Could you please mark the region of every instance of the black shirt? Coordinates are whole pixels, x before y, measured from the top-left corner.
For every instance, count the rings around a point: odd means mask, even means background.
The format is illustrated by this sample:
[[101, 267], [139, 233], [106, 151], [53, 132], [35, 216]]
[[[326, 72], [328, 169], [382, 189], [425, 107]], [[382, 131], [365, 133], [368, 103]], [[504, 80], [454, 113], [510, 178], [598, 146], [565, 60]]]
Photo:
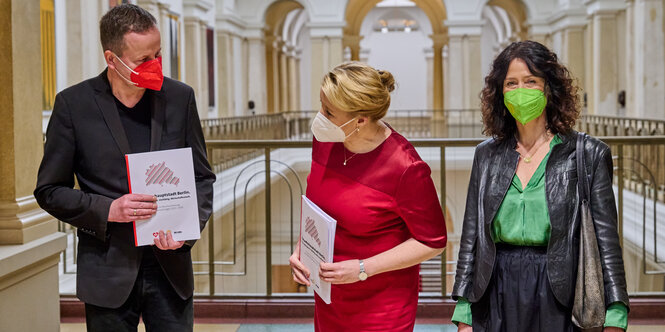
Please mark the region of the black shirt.
[[149, 98], [144, 94], [140, 101], [132, 108], [129, 108], [124, 105], [116, 98], [114, 98], [118, 109], [119, 115], [127, 137], [130, 147], [131, 153], [150, 152], [151, 120], [151, 110]]
[[[131, 153], [150, 152], [151, 120], [151, 110], [149, 98], [144, 94], [140, 101], [133, 108], [129, 108], [124, 105], [116, 98], [114, 98], [118, 109], [119, 115], [127, 137], [130, 147]], [[152, 246], [145, 246], [143, 250], [142, 267], [157, 265], [153, 252]]]

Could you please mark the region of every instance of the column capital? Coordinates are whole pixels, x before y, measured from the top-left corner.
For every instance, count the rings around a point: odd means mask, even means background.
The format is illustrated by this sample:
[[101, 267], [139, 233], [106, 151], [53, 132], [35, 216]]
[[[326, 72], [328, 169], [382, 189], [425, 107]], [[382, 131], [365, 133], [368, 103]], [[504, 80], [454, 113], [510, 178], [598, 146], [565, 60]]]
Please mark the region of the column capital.
[[344, 44], [349, 46], [354, 45], [359, 45], [360, 41], [365, 37], [361, 35], [346, 35], [346, 34], [343, 36], [343, 40]]
[[326, 37], [333, 38], [343, 38], [343, 29], [347, 24], [344, 22], [310, 22], [305, 25], [310, 29], [310, 36], [313, 38], [322, 38]]
[[579, 7], [572, 9], [567, 9], [558, 11], [548, 18], [548, 24], [552, 32], [560, 31], [566, 29], [581, 29], [585, 27], [588, 23], [588, 16], [585, 7]]
[[452, 36], [475, 35], [481, 36], [482, 32], [482, 28], [487, 20], [482, 19], [478, 20], [472, 19], [474, 20], [445, 20], [444, 25], [448, 27], [448, 35]]
[[170, 11], [170, 9], [171, 5], [167, 3], [158, 2], [157, 5], [160, 10], [160, 11], [164, 11], [166, 12]]
[[552, 28], [549, 23], [548, 20], [537, 20], [531, 19], [526, 22], [526, 25], [529, 29], [529, 35], [533, 36], [538, 35], [548, 35], [552, 33]]
[[241, 18], [236, 15], [224, 14], [218, 14], [215, 18], [215, 29], [220, 32], [228, 33], [232, 35], [239, 36], [243, 36], [247, 25]]
[[590, 16], [601, 15], [613, 15], [622, 10], [626, 9], [627, 5], [625, 0], [584, 0], [584, 4], [586, 7], [587, 14]]
[[433, 40], [433, 49], [442, 49], [444, 45], [448, 43], [450, 37], [446, 34], [433, 34], [428, 36]]
[[185, 13], [185, 15], [190, 15], [195, 16], [198, 14], [206, 14], [209, 10], [213, 8], [214, 3], [209, 0], [183, 0], [183, 10]]

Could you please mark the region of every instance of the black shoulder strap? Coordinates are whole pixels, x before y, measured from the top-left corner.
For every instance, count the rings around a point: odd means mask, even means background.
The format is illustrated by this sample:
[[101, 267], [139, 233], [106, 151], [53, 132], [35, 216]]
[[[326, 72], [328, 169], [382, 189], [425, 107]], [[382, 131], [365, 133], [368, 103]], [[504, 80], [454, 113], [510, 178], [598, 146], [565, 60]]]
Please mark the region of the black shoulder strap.
[[586, 134], [581, 132], [578, 133], [576, 149], [577, 170], [578, 178], [578, 191], [580, 199], [580, 202], [584, 201], [588, 201], [590, 195], [590, 191], [588, 181], [586, 174], [586, 166], [584, 148], [584, 139]]

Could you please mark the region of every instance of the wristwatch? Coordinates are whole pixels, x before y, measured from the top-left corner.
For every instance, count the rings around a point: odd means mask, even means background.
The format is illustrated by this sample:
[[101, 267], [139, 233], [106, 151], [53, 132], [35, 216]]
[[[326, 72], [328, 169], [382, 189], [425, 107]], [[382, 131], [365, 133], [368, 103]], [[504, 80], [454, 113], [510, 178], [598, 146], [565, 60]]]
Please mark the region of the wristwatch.
[[360, 270], [359, 276], [358, 276], [360, 281], [365, 281], [368, 277], [367, 273], [366, 273], [363, 260], [359, 260]]

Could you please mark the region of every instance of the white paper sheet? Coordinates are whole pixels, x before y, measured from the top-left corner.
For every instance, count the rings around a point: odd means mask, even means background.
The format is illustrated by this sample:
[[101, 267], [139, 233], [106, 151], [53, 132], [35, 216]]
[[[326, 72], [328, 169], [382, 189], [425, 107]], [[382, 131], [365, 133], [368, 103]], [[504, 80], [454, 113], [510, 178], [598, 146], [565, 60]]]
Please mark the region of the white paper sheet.
[[336, 220], [332, 218], [306, 197], [303, 194], [301, 204], [300, 252], [300, 261], [310, 270], [310, 280], [312, 289], [318, 294], [325, 303], [331, 304], [331, 284], [320, 280], [318, 272], [321, 261], [322, 262], [332, 263], [333, 259], [334, 245], [336, 225]]
[[165, 232], [170, 230], [174, 240], [179, 241], [191, 240], [200, 238], [200, 230], [196, 189], [191, 148], [176, 149], [156, 151], [143, 153], [127, 154], [126, 159], [130, 193], [153, 195], [157, 196], [157, 213], [149, 220], [134, 221], [135, 246], [141, 246], [153, 244], [161, 229]]

